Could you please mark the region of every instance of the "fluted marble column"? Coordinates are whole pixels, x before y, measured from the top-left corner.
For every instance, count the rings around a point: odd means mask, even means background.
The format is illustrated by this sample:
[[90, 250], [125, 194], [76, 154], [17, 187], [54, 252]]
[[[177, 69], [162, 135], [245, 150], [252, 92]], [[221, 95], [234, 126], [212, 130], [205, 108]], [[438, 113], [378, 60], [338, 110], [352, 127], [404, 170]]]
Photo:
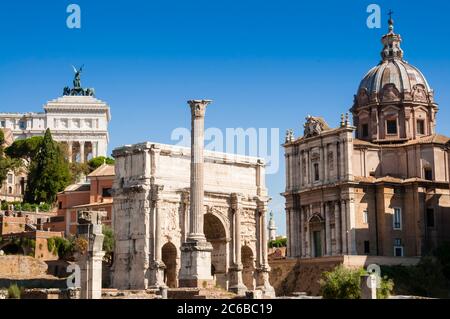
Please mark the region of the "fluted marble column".
[[326, 203], [324, 204], [325, 214], [325, 220], [326, 240], [326, 254], [327, 256], [331, 256], [332, 254], [332, 249], [331, 230], [330, 209], [328, 203]]
[[68, 147], [68, 159], [69, 163], [72, 163], [73, 161], [73, 143], [74, 142], [70, 141], [67, 143]]
[[340, 202], [336, 201], [334, 207], [335, 227], [335, 255], [340, 255], [341, 253], [341, 234], [340, 227], [341, 229], [340, 222], [340, 214], [339, 203]]
[[80, 143], [80, 163], [85, 163], [85, 142], [83, 141], [81, 142]]
[[186, 242], [182, 244], [181, 251], [181, 266], [179, 280], [180, 287], [197, 287], [214, 286], [213, 279], [211, 272], [211, 259], [212, 245], [206, 241], [204, 233], [204, 121], [206, 109], [211, 102], [210, 100], [192, 100], [188, 101], [191, 111], [191, 122], [192, 126], [191, 133], [191, 166], [189, 232]]
[[347, 245], [347, 225], [346, 206], [346, 202], [347, 201], [343, 200], [341, 202], [341, 224], [342, 244], [342, 253], [343, 255], [348, 254]]
[[269, 297], [270, 298], [275, 297], [275, 290], [271, 285], [269, 281], [269, 274], [271, 269], [268, 262], [268, 240], [266, 222], [267, 205], [267, 201], [259, 200], [256, 214], [259, 221], [257, 230], [258, 234], [257, 237], [260, 242], [260, 248], [258, 252], [260, 263], [258, 266], [256, 279], [257, 289], [262, 290], [265, 297]]
[[191, 241], [205, 241], [205, 236], [203, 231], [204, 189], [204, 120], [207, 106], [212, 102], [208, 100], [196, 100], [188, 102], [191, 109], [191, 122], [192, 126], [191, 141], [191, 189], [190, 200], [191, 204], [190, 209], [190, 232], [188, 238]]
[[233, 231], [234, 253], [234, 265], [230, 269], [230, 285], [229, 290], [239, 295], [245, 295], [247, 288], [244, 284], [242, 274], [243, 268], [241, 256], [241, 215], [242, 205], [240, 196], [237, 194], [232, 194], [231, 199], [231, 204], [233, 212]]
[[162, 260], [162, 245], [161, 230], [162, 226], [161, 209], [162, 191], [164, 190], [164, 186], [158, 185], [152, 185], [152, 192], [153, 210], [154, 214], [152, 219], [154, 221], [152, 229], [154, 235], [153, 248], [153, 259], [150, 266], [150, 277], [149, 284], [151, 288], [157, 288], [165, 286], [164, 279], [164, 269], [166, 268], [164, 263]]

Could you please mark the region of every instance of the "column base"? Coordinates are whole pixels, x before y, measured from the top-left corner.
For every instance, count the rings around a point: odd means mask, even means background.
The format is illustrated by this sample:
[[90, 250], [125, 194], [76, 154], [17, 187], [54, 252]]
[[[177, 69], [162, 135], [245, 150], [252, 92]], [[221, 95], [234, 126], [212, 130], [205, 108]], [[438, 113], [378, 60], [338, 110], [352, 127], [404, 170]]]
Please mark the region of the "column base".
[[266, 298], [271, 299], [276, 297], [275, 290], [270, 283], [269, 280], [270, 267], [266, 266], [264, 266], [258, 269], [257, 270], [257, 285], [256, 289], [262, 291], [263, 293], [263, 298]]
[[164, 282], [164, 271], [166, 268], [165, 264], [161, 261], [153, 261], [150, 267], [149, 272], [148, 288], [151, 289], [159, 289], [160, 287], [164, 287], [166, 286]]
[[248, 290], [248, 288], [243, 284], [242, 273], [243, 267], [241, 266], [234, 266], [229, 269], [230, 283], [228, 290], [233, 293], [234, 293], [240, 296], [244, 296]]
[[211, 262], [211, 253], [213, 249], [212, 245], [208, 242], [204, 241], [192, 241], [181, 244], [181, 266], [179, 278], [179, 286], [187, 288], [211, 288], [215, 286], [214, 278], [213, 278], [211, 270], [212, 263]]

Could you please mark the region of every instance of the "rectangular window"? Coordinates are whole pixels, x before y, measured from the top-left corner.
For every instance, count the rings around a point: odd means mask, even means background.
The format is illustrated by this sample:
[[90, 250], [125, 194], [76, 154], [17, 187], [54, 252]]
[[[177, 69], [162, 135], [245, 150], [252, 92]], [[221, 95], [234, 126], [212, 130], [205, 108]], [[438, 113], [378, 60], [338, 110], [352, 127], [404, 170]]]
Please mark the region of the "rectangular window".
[[113, 197], [112, 196], [112, 189], [110, 188], [103, 188], [102, 193], [102, 197], [107, 198]]
[[63, 203], [60, 201], [59, 200], [58, 207], [60, 209], [64, 208], [63, 207]]
[[368, 241], [364, 241], [364, 254], [370, 254], [370, 242]]
[[402, 228], [402, 213], [400, 208], [394, 208], [393, 223], [393, 229], [396, 230], [401, 230]]
[[417, 134], [419, 134], [424, 135], [425, 133], [425, 121], [423, 120], [417, 120]]
[[397, 257], [403, 257], [403, 247], [399, 247], [397, 246], [395, 247], [394, 248], [394, 256]]
[[0, 127], [5, 128], [6, 126], [6, 121], [2, 120], [0, 126]]
[[319, 172], [319, 165], [320, 164], [316, 163], [314, 165], [314, 179], [315, 181], [319, 181], [320, 177]]
[[393, 135], [397, 134], [397, 120], [387, 120], [386, 123], [386, 130], [387, 134], [391, 134]]
[[431, 169], [427, 168], [425, 168], [424, 171], [424, 178], [427, 180], [432, 181], [433, 179], [433, 174]]
[[363, 222], [364, 224], [368, 224], [369, 223], [368, 218], [368, 212], [366, 209], [363, 213]]
[[362, 136], [363, 138], [367, 138], [369, 135], [369, 128], [368, 124], [363, 124], [362, 127]]
[[54, 216], [56, 217], [51, 217], [50, 220], [51, 223], [55, 223], [64, 222], [65, 220], [65, 216]]
[[427, 208], [426, 213], [427, 227], [435, 227], [435, 222], [434, 209]]
[[27, 126], [26, 122], [24, 121], [20, 121], [19, 123], [19, 127], [21, 130], [25, 130]]
[[7, 183], [9, 184], [13, 184], [14, 180], [13, 179], [13, 174], [8, 174], [7, 177]]

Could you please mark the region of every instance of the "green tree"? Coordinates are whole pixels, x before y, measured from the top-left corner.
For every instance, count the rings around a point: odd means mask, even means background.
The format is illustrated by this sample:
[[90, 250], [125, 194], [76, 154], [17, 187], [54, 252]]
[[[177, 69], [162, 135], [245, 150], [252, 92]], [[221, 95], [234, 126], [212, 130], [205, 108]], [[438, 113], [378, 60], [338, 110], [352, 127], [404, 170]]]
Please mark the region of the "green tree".
[[41, 136], [37, 136], [29, 138], [15, 141], [12, 145], [7, 148], [5, 152], [11, 158], [23, 159], [29, 161], [34, 158], [37, 154], [44, 138]]
[[48, 128], [43, 139], [39, 146], [35, 156], [31, 162], [29, 169], [28, 184], [25, 196], [26, 203], [45, 203], [52, 204], [55, 202], [57, 193], [63, 190], [70, 182], [71, 176], [68, 163], [64, 158], [64, 154], [59, 145], [53, 141], [51, 133]]
[[76, 183], [79, 181], [80, 177], [84, 175], [88, 175], [91, 171], [88, 164], [84, 163], [78, 163], [74, 162], [76, 163], [70, 163], [69, 165], [71, 176], [71, 184]]
[[111, 265], [113, 260], [113, 256], [115, 244], [115, 240], [113, 230], [109, 227], [105, 225], [103, 225], [103, 232], [102, 230], [104, 237], [103, 245], [103, 249], [105, 252], [105, 257], [104, 259]]
[[98, 168], [99, 167], [104, 164], [113, 165], [114, 165], [115, 161], [113, 158], [101, 156], [91, 159], [88, 163], [89, 167], [91, 171], [91, 172]]
[[7, 173], [9, 169], [9, 164], [7, 160], [4, 155], [4, 151], [3, 144], [5, 143], [4, 134], [2, 130], [0, 130], [0, 186], [6, 178], [7, 177]]

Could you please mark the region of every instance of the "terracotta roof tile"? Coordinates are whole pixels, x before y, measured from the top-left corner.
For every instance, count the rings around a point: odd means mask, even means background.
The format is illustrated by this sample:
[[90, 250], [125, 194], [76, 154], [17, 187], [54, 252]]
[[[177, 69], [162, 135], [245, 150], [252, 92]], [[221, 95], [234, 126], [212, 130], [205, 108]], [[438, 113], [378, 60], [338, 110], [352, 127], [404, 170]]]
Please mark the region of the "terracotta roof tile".
[[88, 175], [88, 177], [92, 177], [111, 176], [115, 176], [115, 170], [114, 165], [103, 164], [98, 168]]

